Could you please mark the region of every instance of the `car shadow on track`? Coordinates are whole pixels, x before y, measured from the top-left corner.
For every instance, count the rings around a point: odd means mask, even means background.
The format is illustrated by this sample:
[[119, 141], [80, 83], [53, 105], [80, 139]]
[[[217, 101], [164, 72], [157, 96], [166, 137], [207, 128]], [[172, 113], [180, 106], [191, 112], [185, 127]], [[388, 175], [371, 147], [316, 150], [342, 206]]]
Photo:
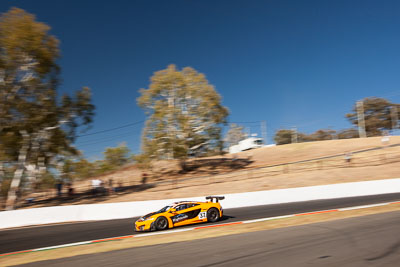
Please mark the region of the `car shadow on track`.
[[224, 221], [228, 220], [233, 219], [236, 217], [232, 216], [223, 215], [220, 219], [219, 221]]

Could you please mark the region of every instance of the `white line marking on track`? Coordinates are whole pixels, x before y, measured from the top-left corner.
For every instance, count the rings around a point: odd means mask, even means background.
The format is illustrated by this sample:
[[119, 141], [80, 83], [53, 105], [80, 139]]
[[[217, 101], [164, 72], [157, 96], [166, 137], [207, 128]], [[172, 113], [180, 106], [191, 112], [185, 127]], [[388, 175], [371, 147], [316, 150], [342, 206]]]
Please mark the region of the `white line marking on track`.
[[265, 221], [279, 219], [287, 218], [296, 216], [294, 215], [283, 215], [285, 216], [280, 216], [265, 218], [251, 220], [243, 221], [244, 224], [249, 223], [251, 223]]
[[337, 209], [340, 211], [344, 211], [351, 210], [360, 209], [374, 207], [387, 205], [392, 203], [380, 203], [378, 204], [365, 205], [359, 206], [344, 208]]
[[53, 246], [45, 247], [32, 250], [34, 251], [48, 250], [53, 249], [67, 247], [81, 245], [89, 244], [92, 242], [90, 241], [82, 241], [84, 242], [79, 242], [66, 244]]

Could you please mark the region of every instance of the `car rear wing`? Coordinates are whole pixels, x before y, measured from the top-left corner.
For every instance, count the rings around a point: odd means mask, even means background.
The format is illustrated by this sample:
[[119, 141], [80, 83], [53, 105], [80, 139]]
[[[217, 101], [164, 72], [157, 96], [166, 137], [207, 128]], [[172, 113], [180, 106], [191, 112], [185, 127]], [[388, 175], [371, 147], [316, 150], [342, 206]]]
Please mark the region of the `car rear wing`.
[[220, 200], [222, 200], [226, 198], [223, 196], [208, 196], [207, 195], [206, 200], [211, 200], [211, 202], [214, 202], [214, 199], [217, 204], [219, 201]]

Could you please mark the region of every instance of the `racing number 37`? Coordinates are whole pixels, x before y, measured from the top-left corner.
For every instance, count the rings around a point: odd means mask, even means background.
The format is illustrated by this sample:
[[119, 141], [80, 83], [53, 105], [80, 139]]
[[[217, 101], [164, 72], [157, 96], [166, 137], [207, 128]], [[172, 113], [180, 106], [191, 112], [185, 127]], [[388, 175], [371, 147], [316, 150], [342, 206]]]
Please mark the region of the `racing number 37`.
[[198, 216], [199, 219], [202, 220], [200, 219], [205, 219], [207, 216], [207, 212], [200, 212]]

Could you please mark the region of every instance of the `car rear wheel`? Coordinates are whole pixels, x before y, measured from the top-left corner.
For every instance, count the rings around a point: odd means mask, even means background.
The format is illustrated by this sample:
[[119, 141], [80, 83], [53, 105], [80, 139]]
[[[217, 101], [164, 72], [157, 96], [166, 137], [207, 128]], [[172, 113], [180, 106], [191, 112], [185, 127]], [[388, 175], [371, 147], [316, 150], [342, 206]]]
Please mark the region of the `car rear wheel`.
[[168, 222], [166, 218], [164, 217], [159, 217], [155, 222], [155, 226], [157, 230], [164, 230], [168, 228]]
[[212, 208], [207, 211], [207, 221], [210, 222], [215, 222], [219, 220], [220, 219], [220, 215], [218, 210], [216, 208]]

